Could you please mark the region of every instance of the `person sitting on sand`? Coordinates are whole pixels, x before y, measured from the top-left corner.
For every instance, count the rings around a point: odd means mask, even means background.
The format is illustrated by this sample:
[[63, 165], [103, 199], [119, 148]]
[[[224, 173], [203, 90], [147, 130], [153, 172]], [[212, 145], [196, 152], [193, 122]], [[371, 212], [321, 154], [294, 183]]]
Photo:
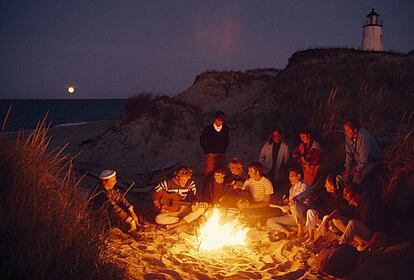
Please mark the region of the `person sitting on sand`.
[[296, 152], [292, 152], [292, 157], [296, 160], [301, 167], [304, 175], [303, 181], [310, 186], [313, 186], [318, 175], [320, 167], [320, 158], [322, 150], [319, 144], [312, 137], [310, 131], [306, 130], [301, 130], [299, 135], [301, 142], [298, 147]]
[[212, 175], [208, 176], [205, 181], [205, 184], [203, 188], [202, 201], [204, 201], [208, 203], [217, 204], [220, 202], [224, 194], [225, 194], [228, 183], [225, 179], [226, 175], [226, 170], [223, 168], [218, 168], [214, 170]]
[[[206, 204], [199, 202], [195, 203], [196, 199], [196, 186], [194, 180], [191, 179], [193, 173], [192, 170], [184, 166], [179, 166], [174, 172], [172, 178], [163, 181], [154, 187], [152, 194], [154, 207], [159, 214], [156, 215], [155, 220], [156, 224], [165, 225], [168, 230], [182, 225], [188, 224], [194, 221], [204, 214], [206, 206]], [[163, 204], [160, 193], [164, 193], [171, 194], [175, 194], [178, 198], [177, 205], [181, 202], [194, 202], [194, 205], [183, 205], [179, 206], [177, 211], [172, 211], [168, 209], [170, 205]]]
[[[305, 228], [308, 232], [308, 239], [304, 242], [307, 244], [315, 243], [321, 237], [326, 235], [328, 228], [334, 226], [331, 222], [335, 217], [339, 217], [341, 215], [349, 216], [350, 209], [347, 202], [343, 199], [342, 190], [341, 177], [337, 176], [336, 184], [332, 175], [327, 175], [325, 182], [325, 188], [323, 192], [318, 194], [312, 202], [312, 209], [307, 209]], [[319, 218], [323, 216], [322, 220]]]
[[241, 209], [246, 216], [259, 216], [258, 222], [264, 223], [268, 218], [278, 216], [282, 214], [280, 208], [269, 208], [270, 201], [270, 197], [273, 193], [273, 187], [271, 181], [264, 176], [263, 172], [263, 168], [260, 162], [256, 161], [252, 161], [248, 166], [248, 174], [250, 178], [246, 180], [241, 188], [241, 190], [248, 192], [249, 196], [248, 200], [240, 200], [238, 203], [238, 208]]
[[117, 190], [114, 187], [117, 182], [116, 175], [116, 171], [112, 170], [103, 170], [99, 176], [101, 188], [101, 192], [97, 196], [98, 199], [104, 200], [105, 201], [100, 201], [103, 206], [108, 214], [113, 225], [119, 226], [123, 230], [129, 232], [133, 232], [137, 230], [137, 228], [141, 226], [140, 222], [137, 216], [134, 211], [134, 208], [123, 195]]
[[354, 245], [360, 252], [368, 249], [376, 250], [384, 244], [386, 236], [384, 232], [386, 221], [386, 216], [380, 201], [371, 196], [368, 196], [366, 191], [362, 188], [355, 184], [351, 184], [344, 189], [344, 198], [348, 203], [356, 208], [356, 218], [352, 219], [334, 219], [333, 221], [335, 225], [343, 234], [338, 240], [339, 244], [343, 244]]
[[305, 202], [309, 197], [311, 193], [311, 189], [302, 179], [302, 175], [301, 171], [297, 168], [291, 168], [289, 171], [289, 179], [291, 183], [291, 187], [289, 191], [289, 195], [288, 202], [289, 206], [287, 211], [291, 213], [285, 215], [268, 219], [266, 223], [268, 227], [269, 227], [277, 233], [276, 239], [281, 239], [285, 237], [289, 237], [290, 238], [295, 236], [294, 233], [289, 234], [284, 226], [297, 226], [297, 237], [302, 237], [304, 233], [303, 230], [303, 224], [305, 223], [305, 219], [306, 207]]
[[230, 181], [232, 186], [233, 186], [233, 189], [241, 189], [244, 183], [248, 178], [248, 177], [244, 172], [243, 165], [242, 161], [235, 157], [228, 163], [228, 168], [230, 172], [228, 181], [229, 180]]
[[234, 212], [237, 207], [237, 203], [242, 199], [247, 199], [248, 195], [246, 192], [241, 190], [244, 183], [248, 178], [248, 177], [244, 172], [243, 168], [243, 164], [238, 158], [234, 157], [228, 164], [229, 174], [226, 174], [225, 186], [224, 192], [219, 202], [220, 206], [227, 208], [232, 208]]

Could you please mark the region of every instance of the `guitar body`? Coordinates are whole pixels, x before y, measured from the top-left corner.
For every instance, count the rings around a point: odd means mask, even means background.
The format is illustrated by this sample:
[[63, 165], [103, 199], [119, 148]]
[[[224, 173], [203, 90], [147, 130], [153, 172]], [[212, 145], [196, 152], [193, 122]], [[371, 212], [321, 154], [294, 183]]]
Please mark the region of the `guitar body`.
[[[183, 202], [181, 196], [177, 193], [171, 192], [171, 193], [164, 191], [161, 191], [157, 192], [153, 192], [152, 199], [153, 197], [153, 201], [158, 201], [161, 207], [166, 210], [170, 212], [175, 212], [180, 210], [183, 204], [184, 205], [192, 205], [192, 203], [188, 202]], [[155, 209], [159, 212], [160, 212], [160, 209]]]

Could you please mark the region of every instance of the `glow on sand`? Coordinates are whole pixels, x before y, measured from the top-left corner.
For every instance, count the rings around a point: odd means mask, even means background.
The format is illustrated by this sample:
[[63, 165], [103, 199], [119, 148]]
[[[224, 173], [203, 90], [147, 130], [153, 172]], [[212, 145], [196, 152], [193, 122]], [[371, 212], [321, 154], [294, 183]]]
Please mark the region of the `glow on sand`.
[[240, 225], [237, 219], [220, 224], [220, 217], [221, 219], [220, 211], [216, 208], [214, 208], [208, 217], [207, 221], [200, 226], [198, 237], [199, 250], [208, 251], [217, 250], [223, 247], [228, 246], [241, 245], [245, 245], [245, 241], [248, 230], [248, 228]]

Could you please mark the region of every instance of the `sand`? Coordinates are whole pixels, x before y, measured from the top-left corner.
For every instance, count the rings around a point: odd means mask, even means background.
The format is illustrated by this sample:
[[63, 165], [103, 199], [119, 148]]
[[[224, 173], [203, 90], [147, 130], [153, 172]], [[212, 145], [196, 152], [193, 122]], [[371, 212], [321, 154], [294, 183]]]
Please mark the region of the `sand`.
[[[105, 258], [123, 268], [128, 279], [317, 279], [334, 278], [318, 273], [314, 265], [315, 252], [305, 249], [300, 242], [285, 240], [274, 242], [269, 240], [267, 231], [253, 227], [249, 229], [247, 246], [228, 247], [215, 252], [202, 252], [197, 249], [195, 230], [197, 226], [188, 226], [167, 232], [163, 227], [155, 225], [149, 217], [143, 229], [135, 238], [116, 228], [110, 229], [106, 241]], [[168, 165], [174, 154], [181, 155], [190, 162], [196, 162], [201, 166], [202, 161], [198, 160], [202, 155], [185, 145], [190, 139], [180, 139], [176, 147], [169, 147], [155, 157], [152, 152], [145, 157], [139, 158], [140, 150], [151, 149], [148, 143], [140, 143], [142, 136], [142, 124], [124, 128], [120, 128], [117, 121], [103, 121], [76, 126], [54, 128], [49, 131], [53, 138], [51, 147], [61, 147], [66, 143], [70, 143], [66, 151], [72, 154], [81, 153], [74, 161], [76, 169], [80, 175], [86, 169], [98, 172], [109, 165], [116, 166], [117, 172], [126, 179], [136, 179], [143, 170], [136, 167], [141, 162], [155, 166]], [[363, 259], [358, 268], [344, 279], [410, 279], [414, 272], [413, 251], [411, 244], [400, 244]], [[131, 192], [127, 197], [139, 210], [143, 205], [148, 211], [148, 196]], [[85, 185], [94, 185], [96, 179], [88, 177], [83, 180]], [[235, 142], [236, 148], [247, 144], [243, 142]], [[250, 154], [255, 154], [256, 147]]]
[[270, 279], [275, 276], [282, 277], [281, 279], [296, 279], [302, 277], [309, 279], [317, 279], [317, 273], [312, 274], [308, 261], [315, 254], [288, 241], [270, 242], [266, 231], [250, 228], [247, 237], [247, 245], [227, 247], [216, 251], [199, 251], [197, 245], [197, 238], [195, 232], [196, 227], [186, 226], [173, 231], [168, 231], [156, 225], [147, 225], [138, 235], [137, 240], [115, 228], [110, 231], [107, 241], [108, 251], [111, 261], [125, 267], [127, 275], [130, 279]]

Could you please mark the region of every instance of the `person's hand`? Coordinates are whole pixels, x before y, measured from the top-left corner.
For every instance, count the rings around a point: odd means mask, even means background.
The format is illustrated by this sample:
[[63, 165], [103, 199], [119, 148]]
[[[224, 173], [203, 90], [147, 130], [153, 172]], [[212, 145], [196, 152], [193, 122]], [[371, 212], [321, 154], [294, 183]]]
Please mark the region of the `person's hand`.
[[129, 228], [128, 232], [132, 232], [137, 230], [137, 224], [136, 226], [135, 220], [131, 220], [130, 224], [130, 228]]
[[239, 209], [245, 209], [249, 208], [249, 202], [247, 201], [240, 201], [242, 200], [238, 201], [237, 206]]
[[361, 178], [361, 172], [359, 170], [355, 170], [353, 176], [353, 182], [359, 182]]
[[134, 211], [131, 211], [131, 216], [133, 219], [136, 225], [140, 225], [140, 222], [137, 216]]
[[155, 208], [159, 209], [161, 205], [160, 204], [159, 200], [154, 200], [153, 203], [155, 207]]
[[210, 205], [206, 202], [196, 202], [195, 206], [201, 208], [208, 208], [209, 206]]
[[234, 181], [231, 183], [231, 187], [232, 185], [233, 190], [237, 190], [242, 189], [242, 184], [240, 184], [236, 181]]

